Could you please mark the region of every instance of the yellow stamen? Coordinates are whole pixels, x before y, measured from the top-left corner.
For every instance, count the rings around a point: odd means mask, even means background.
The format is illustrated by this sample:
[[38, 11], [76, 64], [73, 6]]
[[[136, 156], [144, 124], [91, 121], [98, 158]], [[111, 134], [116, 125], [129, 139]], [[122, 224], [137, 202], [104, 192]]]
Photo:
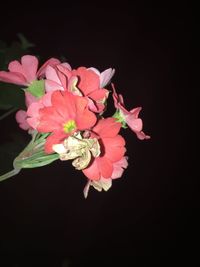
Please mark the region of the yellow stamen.
[[73, 120], [68, 120], [65, 124], [64, 122], [63, 129], [65, 133], [70, 133], [74, 131], [77, 127], [75, 121]]

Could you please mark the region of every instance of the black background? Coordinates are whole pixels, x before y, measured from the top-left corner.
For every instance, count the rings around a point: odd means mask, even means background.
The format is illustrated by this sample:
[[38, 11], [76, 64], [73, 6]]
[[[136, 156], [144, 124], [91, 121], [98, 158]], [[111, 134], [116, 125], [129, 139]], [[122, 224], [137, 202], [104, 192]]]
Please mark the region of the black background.
[[[83, 198], [82, 191], [86, 181], [82, 173], [75, 171], [68, 162], [57, 162], [46, 167], [30, 170], [24, 170], [17, 176], [0, 184], [0, 266], [87, 266], [91, 264], [95, 266], [156, 266], [181, 265], [185, 263], [189, 266], [199, 265], [198, 255], [199, 251], [198, 238], [198, 196], [197, 177], [194, 173], [198, 134], [194, 108], [197, 104], [197, 87], [195, 83], [198, 76], [197, 42], [198, 36], [198, 27], [194, 8], [185, 2], [180, 5], [156, 6], [121, 3], [110, 7], [99, 1], [98, 5], [90, 4], [49, 4], [46, 8], [29, 6], [25, 9], [14, 9], [1, 15], [0, 39], [9, 42], [17, 39], [16, 34], [21, 31], [29, 40], [37, 45], [31, 52], [44, 58], [64, 56], [74, 69], [79, 66], [93, 66], [102, 71], [109, 67], [116, 68], [116, 73], [113, 79], [116, 87], [123, 95], [128, 109], [138, 106], [144, 107], [141, 114], [144, 124], [144, 131], [152, 136], [151, 140], [141, 142], [129, 129], [121, 133], [127, 141], [127, 154], [129, 158], [129, 165], [122, 178], [114, 182], [111, 191], [100, 193], [92, 189], [87, 200]], [[9, 118], [1, 122], [1, 144], [9, 131], [17, 131], [24, 134], [17, 126], [13, 115]]]

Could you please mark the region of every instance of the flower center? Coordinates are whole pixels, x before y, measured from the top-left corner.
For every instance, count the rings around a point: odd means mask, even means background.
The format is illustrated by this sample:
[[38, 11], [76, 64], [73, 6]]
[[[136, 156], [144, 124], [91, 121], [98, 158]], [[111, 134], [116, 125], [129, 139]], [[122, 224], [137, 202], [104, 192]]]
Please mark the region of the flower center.
[[65, 124], [64, 122], [63, 129], [65, 133], [70, 133], [76, 129], [77, 128], [76, 124], [74, 120], [68, 120]]

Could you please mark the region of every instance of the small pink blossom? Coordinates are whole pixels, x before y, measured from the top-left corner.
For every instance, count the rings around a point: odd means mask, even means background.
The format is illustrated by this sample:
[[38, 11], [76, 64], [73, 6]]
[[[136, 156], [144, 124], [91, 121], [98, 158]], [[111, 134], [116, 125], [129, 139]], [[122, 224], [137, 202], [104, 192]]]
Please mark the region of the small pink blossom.
[[71, 66], [67, 63], [63, 63], [53, 66], [48, 66], [46, 69], [45, 75], [46, 77], [45, 84], [45, 88], [47, 92], [51, 91], [62, 90], [68, 90], [68, 88], [70, 85], [70, 79], [72, 76], [71, 70]]
[[53, 66], [60, 63], [60, 61], [54, 58], [52, 58], [45, 62], [42, 67], [38, 70], [38, 59], [34, 56], [30, 55], [26, 55], [21, 58], [21, 62], [20, 62], [16, 60], [10, 62], [8, 68], [9, 71], [0, 71], [0, 81], [19, 85], [28, 86], [34, 81], [44, 75], [45, 71], [45, 70], [48, 65]]
[[107, 84], [108, 85], [112, 78], [115, 72], [115, 69], [110, 68], [100, 73], [99, 70], [95, 69], [97, 68], [92, 67], [88, 69], [91, 70], [95, 72], [99, 77], [100, 81], [100, 88], [104, 88]]
[[126, 150], [125, 147], [125, 141], [122, 136], [118, 134], [122, 125], [113, 118], [108, 118], [106, 119], [102, 119], [98, 121], [98, 122], [92, 130], [91, 138], [95, 137], [99, 140], [101, 153], [99, 157], [93, 159], [93, 160], [89, 166], [82, 171], [90, 180], [98, 180], [102, 177], [107, 179], [111, 177], [114, 170], [114, 163], [120, 161], [123, 157]]
[[123, 98], [121, 94], [117, 94], [113, 84], [112, 83], [113, 93], [113, 98], [115, 107], [121, 112], [120, 115], [122, 118], [120, 119], [126, 122], [126, 123], [130, 128], [137, 136], [139, 140], [149, 139], [150, 137], [151, 136], [147, 135], [142, 131], [143, 125], [142, 119], [138, 118], [140, 112], [142, 108], [140, 107], [135, 108], [129, 111], [125, 108]]
[[[27, 111], [23, 110], [19, 110], [18, 112], [17, 110], [16, 117], [15, 115], [16, 120], [18, 123], [20, 128], [22, 128], [24, 130], [28, 130], [32, 128], [30, 124], [27, 122], [28, 114], [27, 116]], [[33, 103], [37, 102], [37, 98], [31, 95], [30, 93], [26, 92], [25, 93], [25, 103], [27, 108], [29, 108], [29, 106]]]
[[28, 124], [26, 120], [27, 118], [27, 112], [23, 110], [19, 110], [16, 114], [15, 116], [16, 120], [18, 123], [20, 128], [22, 128], [24, 130], [28, 130], [30, 129], [30, 125]]
[[128, 166], [127, 157], [124, 157], [118, 161], [113, 163], [113, 171], [111, 177], [106, 179], [102, 177], [98, 180], [92, 180], [88, 179], [88, 181], [83, 191], [85, 199], [86, 198], [87, 198], [90, 187], [91, 186], [92, 186], [97, 190], [101, 192], [102, 190], [107, 191], [109, 190], [112, 185], [112, 180], [115, 179], [120, 178], [122, 175], [124, 171]]
[[36, 130], [39, 123], [40, 116], [39, 114], [39, 110], [45, 107], [47, 107], [51, 106], [51, 98], [53, 91], [47, 93], [37, 101], [32, 103], [28, 108], [27, 111], [27, 116], [26, 120], [30, 127]]
[[98, 74], [92, 69], [88, 69], [84, 67], [80, 67], [76, 70], [72, 71], [73, 76], [77, 76], [78, 77], [78, 81], [77, 86], [80, 91], [82, 95], [90, 99], [91, 100], [89, 108], [94, 112], [98, 112], [99, 113], [103, 111], [105, 107], [104, 103], [108, 96], [108, 90], [100, 87], [100, 78]]
[[62, 90], [67, 90], [73, 93], [73, 94], [85, 97], [88, 99], [88, 105], [91, 111], [99, 113], [102, 112], [105, 107], [104, 102], [108, 96], [108, 91], [102, 87], [110, 81], [110, 80], [114, 73], [115, 70], [109, 69], [100, 74], [97, 69], [91, 68], [80, 67], [76, 70], [71, 70], [69, 63], [63, 63], [55, 66], [54, 67], [48, 66], [46, 70], [46, 74], [45, 87], [47, 92], [51, 91]]

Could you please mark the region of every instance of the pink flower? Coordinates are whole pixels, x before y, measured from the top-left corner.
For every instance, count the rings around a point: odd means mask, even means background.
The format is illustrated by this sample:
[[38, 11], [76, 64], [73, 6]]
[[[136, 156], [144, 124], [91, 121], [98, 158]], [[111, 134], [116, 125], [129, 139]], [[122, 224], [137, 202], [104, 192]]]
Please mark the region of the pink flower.
[[93, 70], [99, 77], [100, 81], [100, 88], [104, 88], [111, 80], [115, 72], [115, 71], [116, 70], [111, 68], [107, 69], [101, 73], [97, 69], [92, 67], [93, 68], [89, 68], [89, 70]]
[[94, 159], [88, 167], [83, 170], [83, 173], [87, 176], [89, 180], [98, 180], [102, 178], [106, 179], [111, 178], [114, 170], [114, 164], [122, 159], [126, 150], [124, 146], [125, 146], [125, 141], [122, 136], [118, 134], [121, 127], [121, 124], [117, 122], [114, 118], [108, 118], [106, 119], [102, 119], [98, 121], [98, 122], [92, 130], [91, 138], [96, 137], [100, 143], [101, 149], [100, 147], [101, 152], [100, 156]]
[[101, 88], [100, 83], [100, 79], [99, 74], [95, 73], [93, 69], [88, 69], [84, 67], [80, 67], [76, 70], [72, 71], [73, 76], [77, 76], [79, 80], [78, 81], [77, 86], [83, 95], [84, 96], [90, 99], [89, 106], [92, 111], [97, 112], [101, 112], [103, 111], [105, 107], [104, 103], [108, 96], [108, 90]]
[[114, 166], [113, 172], [111, 178], [112, 179], [116, 179], [121, 177], [124, 171], [124, 168], [125, 170], [128, 166], [128, 160], [127, 162], [128, 157], [124, 157], [118, 161], [114, 163], [113, 168]]
[[45, 62], [42, 67], [38, 70], [38, 59], [34, 56], [28, 55], [26, 55], [21, 58], [21, 62], [15, 60], [9, 63], [8, 70], [9, 68], [9, 72], [4, 71], [0, 71], [0, 81], [11, 83], [19, 85], [27, 86], [29, 85], [38, 78], [44, 75], [45, 70], [48, 65], [54, 66], [55, 65], [60, 63], [60, 61], [54, 58], [52, 58]]
[[27, 116], [26, 120], [29, 126], [34, 129], [37, 130], [37, 125], [38, 127], [40, 117], [39, 112], [39, 110], [45, 107], [51, 106], [51, 97], [53, 92], [49, 92], [47, 93], [37, 101], [32, 103], [28, 108], [27, 111]]
[[100, 191], [105, 190], [103, 191], [108, 191], [112, 185], [112, 179], [116, 179], [121, 177], [124, 171], [128, 166], [127, 157], [124, 157], [118, 161], [113, 163], [113, 172], [111, 176], [111, 178], [106, 178], [106, 179], [102, 177], [98, 180], [89, 180], [88, 178], [88, 181], [83, 191], [85, 199], [86, 198], [87, 198], [90, 187], [91, 186], [93, 186], [96, 190]]
[[120, 112], [118, 115], [117, 120], [118, 118], [121, 123], [125, 122], [137, 136], [140, 140], [148, 139], [151, 137], [147, 135], [142, 131], [143, 125], [142, 119], [138, 118], [140, 112], [142, 108], [140, 107], [135, 108], [129, 111], [125, 108], [123, 98], [121, 94], [117, 94], [113, 84], [112, 83], [113, 93], [113, 97], [115, 106]]
[[76, 131], [90, 129], [96, 122], [96, 116], [90, 111], [89, 111], [87, 106], [88, 104], [86, 99], [72, 94], [72, 93], [65, 91], [59, 91], [59, 90], [52, 93], [51, 102], [51, 106], [43, 108], [39, 110], [39, 114], [37, 130], [42, 133], [52, 133], [48, 137], [45, 145], [45, 149], [46, 153], [53, 153], [52, 147], [54, 144], [58, 144], [62, 142], [66, 138], [71, 135]]
[[16, 114], [15, 116], [16, 120], [18, 123], [20, 128], [22, 128], [24, 130], [28, 130], [30, 129], [30, 125], [27, 123], [26, 118], [27, 120], [27, 115], [26, 111], [23, 110], [19, 110]]
[[62, 90], [68, 90], [70, 78], [72, 77], [71, 68], [71, 66], [67, 63], [63, 63], [55, 66], [48, 66], [46, 69], [45, 75], [46, 77], [45, 84], [45, 88], [47, 92], [51, 91]]
[[[19, 125], [19, 127], [23, 129], [23, 130], [27, 130], [31, 129], [31, 127], [27, 121], [28, 116], [26, 111], [22, 110], [19, 110], [16, 114], [15, 118]], [[25, 93], [25, 102], [27, 109], [32, 103], [37, 102], [37, 98], [31, 95], [30, 93], [26, 92]]]
[[101, 73], [95, 68], [90, 68], [88, 69], [84, 67], [80, 67], [76, 70], [72, 70], [70, 65], [67, 63], [63, 63], [52, 67], [48, 66], [46, 70], [46, 75], [45, 86], [47, 93], [48, 91], [63, 90], [67, 90], [77, 95], [86, 97], [88, 100], [88, 105], [91, 111], [96, 112], [102, 112], [105, 107], [104, 102], [108, 96], [108, 91], [103, 88], [110, 80], [114, 74], [114, 70], [108, 69]]

